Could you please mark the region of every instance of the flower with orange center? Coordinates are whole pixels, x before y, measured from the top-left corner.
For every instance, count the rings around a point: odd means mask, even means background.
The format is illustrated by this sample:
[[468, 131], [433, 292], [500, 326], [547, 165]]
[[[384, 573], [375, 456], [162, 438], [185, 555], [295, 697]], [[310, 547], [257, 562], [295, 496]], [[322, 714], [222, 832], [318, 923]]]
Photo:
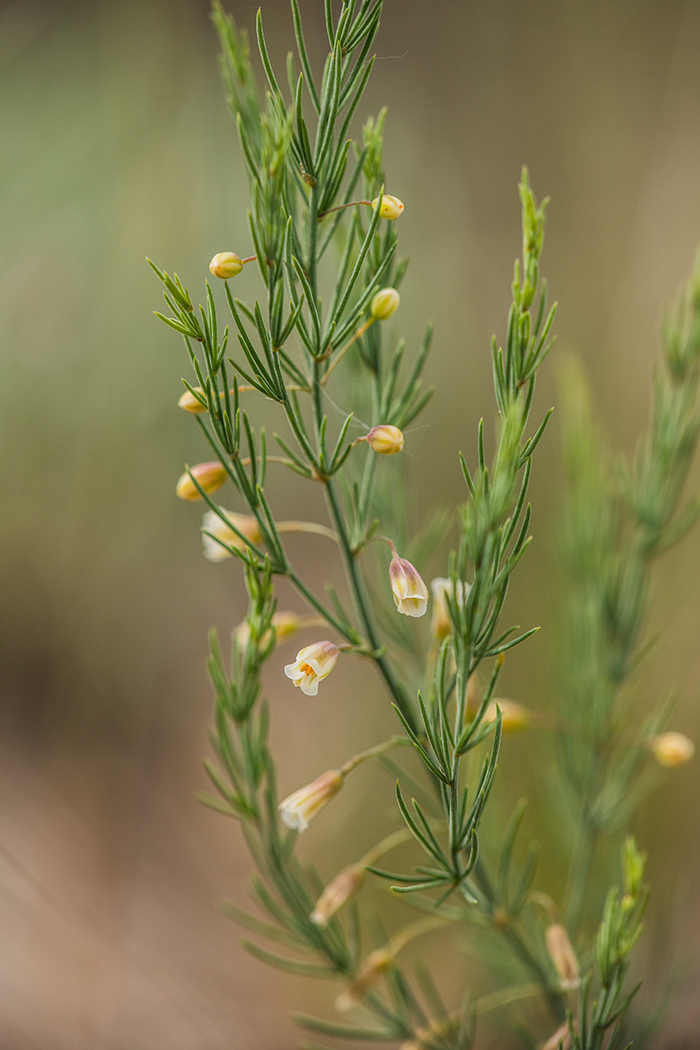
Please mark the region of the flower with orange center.
[[336, 663], [339, 655], [339, 649], [335, 644], [329, 641], [321, 641], [305, 647], [299, 651], [295, 662], [285, 666], [284, 671], [285, 675], [292, 680], [294, 685], [300, 688], [305, 695], [315, 696], [318, 692], [318, 683], [329, 675]]

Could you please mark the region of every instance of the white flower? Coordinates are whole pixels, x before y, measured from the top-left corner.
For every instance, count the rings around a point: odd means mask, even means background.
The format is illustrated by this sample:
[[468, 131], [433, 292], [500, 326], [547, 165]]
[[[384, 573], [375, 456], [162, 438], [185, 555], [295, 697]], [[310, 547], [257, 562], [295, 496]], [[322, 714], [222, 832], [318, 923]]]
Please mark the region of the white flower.
[[421, 617], [426, 613], [428, 604], [429, 594], [426, 586], [416, 569], [409, 561], [396, 556], [392, 558], [389, 571], [391, 587], [397, 609], [400, 613], [413, 617]]
[[292, 680], [295, 686], [300, 688], [305, 695], [318, 695], [318, 683], [330, 674], [339, 656], [339, 649], [335, 644], [329, 641], [321, 641], [308, 646], [299, 651], [295, 662], [284, 667], [284, 674]]
[[365, 878], [365, 868], [360, 864], [354, 864], [340, 871], [326, 887], [318, 900], [310, 917], [313, 923], [320, 926], [325, 926], [330, 920], [361, 886]]
[[[430, 585], [433, 596], [432, 632], [437, 640], [441, 641], [453, 631], [448, 609], [447, 597], [452, 595], [453, 586], [450, 578], [434, 578]], [[458, 604], [462, 604], [469, 591], [469, 585], [457, 580], [457, 596]]]
[[[209, 561], [216, 562], [232, 556], [218, 541], [205, 533], [210, 533], [228, 546], [241, 551], [245, 550], [247, 545], [234, 529], [227, 526], [221, 518], [214, 511], [210, 510], [204, 516], [202, 524], [204, 555]], [[243, 515], [219, 508], [224, 516], [230, 521], [231, 525], [254, 544], [260, 543], [262, 539], [256, 519], [250, 515]]]
[[343, 783], [343, 775], [334, 769], [323, 774], [310, 784], [303, 787], [285, 798], [279, 805], [280, 817], [285, 826], [293, 830], [297, 830], [301, 833], [307, 829], [311, 820], [338, 793]]

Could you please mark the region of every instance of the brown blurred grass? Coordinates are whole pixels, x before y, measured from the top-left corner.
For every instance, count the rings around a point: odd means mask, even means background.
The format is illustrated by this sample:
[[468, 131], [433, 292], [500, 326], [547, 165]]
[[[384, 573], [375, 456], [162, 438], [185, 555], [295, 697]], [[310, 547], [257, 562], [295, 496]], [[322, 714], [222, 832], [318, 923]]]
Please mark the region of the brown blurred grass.
[[[181, 465], [204, 454], [199, 437], [175, 406], [186, 362], [178, 340], [151, 317], [160, 293], [143, 260], [147, 254], [198, 290], [213, 251], [246, 244], [245, 193], [233, 130], [221, 98], [206, 5], [185, 0], [0, 4], [1, 260], [0, 482], [4, 509], [0, 526], [0, 769], [0, 909], [5, 937], [1, 958], [0, 1043], [36, 1048], [269, 1047], [290, 1043], [286, 1011], [328, 996], [267, 971], [239, 950], [236, 931], [212, 906], [221, 894], [242, 899], [249, 864], [234, 826], [193, 805], [211, 708], [202, 666], [209, 623], [226, 633], [242, 614], [240, 572], [201, 560], [197, 512], [172, 498]], [[389, 102], [386, 154], [390, 185], [407, 203], [400, 244], [413, 260], [403, 291], [400, 325], [414, 348], [427, 315], [436, 319], [435, 353], [429, 372], [439, 391], [409, 443], [420, 504], [463, 498], [454, 449], [471, 451], [477, 418], [491, 409], [488, 338], [503, 331], [519, 221], [516, 181], [525, 160], [538, 195], [552, 195], [544, 268], [560, 306], [559, 343], [584, 355], [602, 421], [615, 444], [628, 450], [645, 419], [660, 305], [682, 280], [700, 237], [700, 8], [691, 0], [458, 3], [387, 0], [368, 109]], [[339, 674], [336, 689], [311, 709], [283, 686], [280, 653], [269, 678], [283, 789], [344, 758], [393, 723], [370, 672]], [[552, 657], [557, 616], [553, 522], [558, 483], [555, 430], [551, 428], [533, 490], [535, 543], [511, 598], [514, 621], [546, 628], [506, 668], [506, 691], [537, 707], [555, 686]], [[675, 949], [692, 955], [698, 923], [698, 766], [669, 777], [641, 814], [640, 837], [652, 850], [651, 873], [657, 900], [672, 901]], [[666, 630], [662, 650], [639, 688], [645, 703], [673, 682], [682, 691], [677, 726], [697, 736], [699, 539], [695, 536], [663, 563], [653, 624]], [[362, 803], [386, 781], [369, 773], [303, 843], [327, 874], [372, 841]], [[531, 785], [529, 737], [509, 742], [497, 813]], [[695, 977], [670, 1021], [666, 1043], [690, 1036], [699, 1021]], [[264, 11], [274, 57], [282, 59], [291, 35], [287, 5], [270, 0]], [[317, 54], [323, 44], [320, 4], [304, 0], [310, 45]], [[278, 500], [290, 517], [300, 508], [298, 487], [281, 482]], [[298, 558], [314, 555], [318, 580], [331, 566], [299, 541]], [[544, 407], [556, 398], [551, 370], [538, 395]], [[256, 5], [233, 4], [237, 19], [250, 26]]]

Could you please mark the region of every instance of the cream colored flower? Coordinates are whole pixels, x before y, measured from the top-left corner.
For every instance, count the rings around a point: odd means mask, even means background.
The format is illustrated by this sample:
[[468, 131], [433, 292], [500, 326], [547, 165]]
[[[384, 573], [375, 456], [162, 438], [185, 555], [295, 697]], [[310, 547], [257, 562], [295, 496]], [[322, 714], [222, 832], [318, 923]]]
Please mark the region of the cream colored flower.
[[295, 662], [285, 666], [284, 671], [285, 675], [292, 680], [295, 686], [300, 688], [305, 695], [318, 695], [318, 683], [329, 675], [335, 665], [339, 655], [339, 649], [335, 644], [329, 641], [321, 641], [305, 647], [299, 651]]
[[685, 764], [692, 759], [695, 751], [695, 745], [688, 737], [677, 732], [669, 731], [653, 738], [650, 746], [657, 761], [662, 766], [671, 768]]
[[[452, 594], [452, 580], [447, 578], [434, 578], [430, 585], [433, 596], [432, 632], [437, 640], [441, 641], [451, 633], [452, 627], [448, 610], [447, 597]], [[458, 601], [462, 603], [465, 595], [469, 589], [469, 584], [465, 586], [462, 581], [457, 581], [457, 591]]]
[[367, 957], [354, 981], [350, 985], [336, 1000], [336, 1008], [340, 1011], [347, 1011], [360, 1002], [366, 993], [379, 982], [382, 976], [393, 963], [394, 959], [393, 953], [386, 948], [382, 948], [374, 951]]
[[223, 508], [219, 508], [234, 528], [228, 527], [214, 511], [210, 510], [205, 513], [202, 524], [204, 555], [209, 561], [218, 562], [233, 556], [217, 539], [229, 547], [242, 551], [246, 549], [247, 545], [234, 529], [235, 529], [254, 544], [260, 543], [262, 539], [256, 519], [250, 515], [241, 515]]
[[198, 501], [203, 499], [189, 474], [193, 475], [200, 487], [205, 493], [210, 494], [223, 486], [227, 478], [227, 473], [223, 465], [218, 461], [211, 461], [195, 465], [190, 471], [182, 474], [176, 486], [176, 495], [186, 501]]
[[580, 977], [579, 964], [565, 927], [555, 922], [547, 928], [545, 935], [547, 950], [560, 980], [562, 989], [571, 989], [580, 986]]
[[502, 732], [506, 735], [513, 735], [529, 728], [531, 718], [529, 709], [521, 703], [507, 699], [497, 698], [488, 705], [485, 717], [487, 721], [496, 721], [497, 714], [496, 705], [500, 708], [502, 719]]
[[310, 917], [313, 923], [320, 926], [325, 926], [363, 884], [366, 874], [364, 866], [360, 864], [354, 864], [340, 871], [326, 887], [316, 903], [315, 907]]
[[[273, 614], [272, 621], [272, 627], [275, 632], [275, 640], [278, 645], [290, 639], [296, 635], [303, 624], [302, 618], [296, 613], [289, 611], [281, 611]], [[247, 621], [243, 621], [234, 631], [234, 636], [240, 650], [247, 648], [250, 638], [250, 627]], [[267, 644], [269, 637], [266, 633], [262, 640], [263, 646]]]
[[282, 822], [289, 828], [303, 833], [308, 827], [310, 822], [328, 803], [341, 789], [343, 782], [343, 775], [334, 769], [323, 774], [310, 784], [296, 791], [284, 799], [278, 806]]
[[212, 259], [209, 266], [210, 272], [215, 276], [221, 279], [229, 279], [235, 277], [242, 271], [243, 263], [239, 256], [235, 252], [225, 252], [217, 253]]
[[376, 320], [383, 321], [392, 316], [400, 304], [400, 296], [398, 291], [393, 288], [384, 288], [377, 292], [373, 298], [371, 303], [370, 310], [372, 317]]
[[[178, 406], [184, 410], [193, 413], [202, 413], [207, 410], [205, 405], [203, 404], [187, 389], [178, 400]], [[192, 388], [204, 398], [204, 391], [200, 386]]]
[[400, 613], [413, 617], [421, 617], [426, 613], [428, 604], [429, 594], [427, 588], [420, 575], [412, 564], [407, 560], [394, 556], [391, 561], [389, 570], [391, 587], [397, 609]]
[[[404, 205], [402, 201], [396, 197], [389, 195], [383, 194], [380, 212], [381, 217], [391, 220], [395, 220], [400, 216], [404, 209]], [[372, 202], [372, 206], [376, 210], [380, 198], [375, 198]]]
[[393, 455], [399, 453], [403, 449], [404, 443], [404, 437], [402, 431], [397, 427], [387, 424], [382, 424], [372, 428], [367, 435], [366, 441], [372, 449], [377, 453], [387, 455]]

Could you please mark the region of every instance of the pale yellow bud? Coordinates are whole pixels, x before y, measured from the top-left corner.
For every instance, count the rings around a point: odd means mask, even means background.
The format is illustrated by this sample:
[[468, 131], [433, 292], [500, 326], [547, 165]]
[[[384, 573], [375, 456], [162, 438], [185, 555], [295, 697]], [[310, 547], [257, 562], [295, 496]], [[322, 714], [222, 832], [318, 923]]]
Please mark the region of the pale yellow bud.
[[[383, 194], [380, 212], [381, 217], [391, 220], [395, 220], [400, 216], [404, 209], [404, 205], [402, 201], [396, 197], [389, 195]], [[375, 198], [372, 202], [372, 206], [376, 210], [380, 198]]]
[[560, 978], [562, 989], [569, 989], [577, 987], [580, 983], [580, 974], [578, 961], [567, 932], [563, 925], [556, 923], [549, 926], [545, 934], [546, 946], [555, 969]]
[[391, 560], [389, 572], [391, 588], [397, 609], [400, 613], [413, 617], [421, 617], [426, 613], [428, 604], [429, 596], [428, 590], [419, 573], [409, 561], [396, 556]]
[[400, 304], [400, 296], [398, 291], [393, 288], [386, 288], [377, 292], [373, 298], [371, 303], [370, 310], [372, 317], [376, 320], [383, 321], [392, 316]]
[[245, 537], [253, 544], [259, 544], [262, 539], [256, 519], [250, 515], [241, 515], [223, 508], [219, 508], [234, 528], [227, 526], [213, 510], [206, 511], [202, 524], [204, 555], [210, 561], [217, 562], [232, 556], [231, 552], [219, 543], [217, 539], [231, 548], [241, 551], [246, 549], [247, 545], [238, 533]]
[[[206, 411], [206, 407], [187, 389], [178, 400], [178, 406], [184, 410], [193, 413], [201, 413]], [[205, 395], [201, 387], [195, 387], [194, 390], [203, 396]]]
[[227, 479], [227, 473], [220, 461], [210, 461], [196, 465], [181, 475], [176, 487], [176, 495], [180, 498], [187, 501], [198, 501], [203, 499], [189, 474], [193, 475], [200, 487], [205, 493], [210, 494], [222, 487]]
[[497, 716], [496, 703], [501, 710], [502, 722], [502, 732], [507, 735], [514, 735], [530, 727], [530, 710], [524, 705], [515, 701], [497, 698], [489, 705], [486, 712], [486, 719], [495, 722]]
[[313, 923], [320, 926], [325, 926], [330, 920], [358, 890], [362, 885], [366, 875], [365, 868], [361, 865], [351, 865], [338, 873], [321, 894], [310, 917]]
[[402, 431], [397, 427], [387, 424], [383, 424], [374, 427], [370, 430], [367, 436], [367, 442], [372, 449], [377, 453], [387, 455], [393, 455], [399, 453], [403, 449], [404, 443], [404, 437]]
[[374, 950], [367, 958], [354, 981], [336, 1000], [336, 1008], [341, 1011], [348, 1010], [361, 1001], [364, 996], [378, 983], [385, 972], [392, 964], [394, 960], [393, 954], [386, 948]]
[[341, 789], [343, 782], [343, 775], [334, 769], [323, 774], [310, 784], [296, 791], [284, 799], [279, 805], [280, 818], [287, 828], [303, 833], [308, 827], [310, 822], [332, 799]]
[[[293, 637], [300, 630], [301, 620], [297, 613], [290, 612], [280, 612], [273, 614], [272, 620], [275, 636], [275, 642], [278, 644]], [[247, 621], [244, 621], [235, 628], [233, 634], [239, 649], [244, 650], [249, 644], [251, 633], [250, 627]], [[270, 639], [269, 631], [262, 636], [261, 643], [263, 647], [267, 645]], [[225, 556], [229, 553], [224, 551]]]
[[686, 736], [677, 732], [670, 731], [652, 738], [651, 749], [658, 763], [663, 766], [671, 768], [685, 764], [692, 759], [695, 751], [694, 743]]
[[300, 688], [305, 695], [318, 695], [318, 683], [327, 677], [331, 672], [339, 656], [339, 649], [335, 644], [329, 641], [321, 641], [305, 647], [299, 651], [295, 662], [285, 666], [284, 671], [285, 675], [292, 680], [294, 685]]
[[222, 252], [215, 255], [210, 262], [209, 268], [212, 275], [222, 279], [229, 279], [238, 275], [241, 271], [243, 267], [243, 263], [239, 256], [233, 252]]

